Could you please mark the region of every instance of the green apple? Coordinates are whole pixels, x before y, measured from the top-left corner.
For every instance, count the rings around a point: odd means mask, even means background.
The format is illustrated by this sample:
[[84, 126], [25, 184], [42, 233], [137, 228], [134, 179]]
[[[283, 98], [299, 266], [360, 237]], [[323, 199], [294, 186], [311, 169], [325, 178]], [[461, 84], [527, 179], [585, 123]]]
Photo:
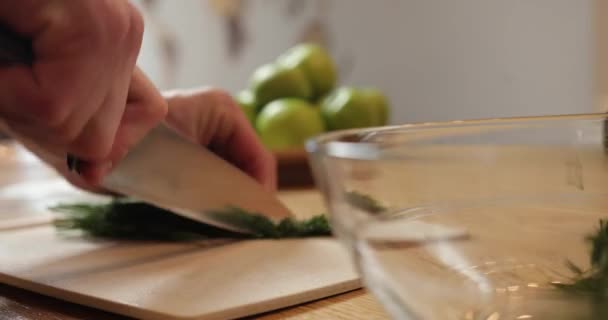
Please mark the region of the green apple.
[[243, 90], [238, 93], [235, 98], [236, 101], [239, 105], [252, 125], [255, 125], [256, 113], [257, 105], [256, 101], [255, 96], [251, 91], [247, 90]]
[[295, 98], [283, 98], [274, 101], [265, 106], [256, 119], [256, 127], [259, 135], [265, 146], [272, 150], [286, 149], [296, 147], [302, 147], [308, 139], [325, 131], [325, 125], [319, 109], [306, 100]]
[[284, 98], [294, 98], [309, 99], [312, 95], [312, 91], [310, 83], [304, 74], [300, 69], [293, 67], [292, 68], [276, 63], [270, 63], [258, 67], [254, 72], [250, 80], [250, 87], [257, 100], [258, 112], [267, 104], [277, 99]]
[[313, 94], [313, 98], [318, 98], [323, 96], [334, 88], [337, 80], [337, 68], [332, 58], [325, 48], [317, 44], [309, 43], [302, 43], [288, 50], [277, 59], [278, 63], [290, 67], [296, 67], [302, 70], [311, 83]]
[[357, 88], [347, 87], [341, 87], [334, 90], [321, 101], [320, 110], [329, 130], [337, 130], [357, 128], [362, 128], [374, 126], [381, 122], [381, 116], [367, 95]]
[[375, 88], [364, 88], [360, 90], [363, 95], [366, 96], [372, 108], [374, 108], [378, 114], [376, 126], [383, 126], [389, 124], [390, 112], [390, 108], [387, 97], [379, 90]]

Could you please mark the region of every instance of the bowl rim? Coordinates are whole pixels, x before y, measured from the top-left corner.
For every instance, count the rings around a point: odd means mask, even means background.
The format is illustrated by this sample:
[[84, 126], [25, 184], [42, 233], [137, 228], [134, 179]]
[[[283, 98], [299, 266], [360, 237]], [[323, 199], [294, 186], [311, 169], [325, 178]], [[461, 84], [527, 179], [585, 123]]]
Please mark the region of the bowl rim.
[[438, 121], [432, 122], [419, 122], [382, 126], [349, 129], [326, 132], [313, 137], [307, 140], [304, 148], [309, 155], [316, 156], [327, 154], [327, 146], [332, 145], [338, 147], [349, 149], [353, 155], [348, 155], [349, 152], [339, 152], [335, 156], [342, 158], [349, 158], [353, 159], [368, 158], [371, 156], [365, 151], [374, 151], [373, 142], [352, 141], [352, 137], [359, 137], [371, 134], [394, 132], [405, 133], [422, 132], [443, 129], [487, 126], [494, 127], [516, 126], [538, 124], [546, 124], [544, 125], [567, 122], [592, 121], [602, 121], [606, 122], [608, 118], [608, 113], [596, 113], [563, 114], [530, 116], [486, 118], [459, 120]]

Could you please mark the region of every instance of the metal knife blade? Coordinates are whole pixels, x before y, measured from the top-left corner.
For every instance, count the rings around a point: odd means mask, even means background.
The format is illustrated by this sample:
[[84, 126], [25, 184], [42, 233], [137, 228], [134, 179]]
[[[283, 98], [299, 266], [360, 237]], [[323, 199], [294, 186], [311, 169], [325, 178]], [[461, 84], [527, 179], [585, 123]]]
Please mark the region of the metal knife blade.
[[185, 139], [172, 129], [162, 124], [149, 132], [112, 170], [102, 183], [108, 189], [171, 211], [188, 218], [208, 224], [238, 232], [250, 232], [246, 229], [227, 223], [217, 212], [230, 207], [235, 207], [260, 214], [276, 222], [292, 214], [272, 193], [266, 191], [251, 177], [205, 148]]

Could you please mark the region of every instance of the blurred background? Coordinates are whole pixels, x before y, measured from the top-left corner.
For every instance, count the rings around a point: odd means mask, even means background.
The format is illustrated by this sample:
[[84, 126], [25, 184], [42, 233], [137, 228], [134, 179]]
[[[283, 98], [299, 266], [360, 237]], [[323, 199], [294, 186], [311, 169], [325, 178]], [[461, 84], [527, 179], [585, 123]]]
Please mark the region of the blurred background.
[[339, 83], [375, 86], [388, 96], [392, 107], [390, 123], [401, 123], [493, 117], [580, 113], [602, 110], [603, 78], [599, 71], [603, 69], [602, 22], [596, 19], [606, 7], [604, 0], [286, 0], [135, 0], [135, 4], [144, 11], [147, 24], [139, 64], [161, 89], [207, 85], [218, 86], [235, 93], [247, 85], [252, 72], [260, 65], [270, 61], [292, 46], [303, 41], [314, 41], [324, 45], [335, 60], [339, 70]]

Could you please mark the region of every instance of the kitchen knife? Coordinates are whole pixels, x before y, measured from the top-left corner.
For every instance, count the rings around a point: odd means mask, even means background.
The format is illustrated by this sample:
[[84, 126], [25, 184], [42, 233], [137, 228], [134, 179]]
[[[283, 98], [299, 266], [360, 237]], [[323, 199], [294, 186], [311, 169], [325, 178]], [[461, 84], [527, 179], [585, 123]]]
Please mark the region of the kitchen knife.
[[[179, 215], [204, 223], [234, 231], [248, 233], [247, 226], [236, 224], [232, 219], [235, 208], [262, 215], [276, 222], [291, 215], [290, 211], [272, 193], [265, 190], [251, 177], [205, 148], [183, 137], [162, 123], [152, 130], [118, 163], [113, 168], [101, 184], [108, 190], [169, 210]], [[26, 39], [20, 37], [4, 26], [0, 26], [0, 64], [31, 64], [34, 58], [30, 42]]]
[[247, 230], [225, 221], [231, 217], [230, 207], [234, 207], [261, 214], [276, 222], [291, 215], [290, 211], [271, 193], [262, 188], [257, 181], [205, 148], [183, 138], [171, 128], [162, 124], [149, 132], [113, 169], [102, 183], [105, 188], [158, 206], [194, 220], [239, 232], [247, 232]]

